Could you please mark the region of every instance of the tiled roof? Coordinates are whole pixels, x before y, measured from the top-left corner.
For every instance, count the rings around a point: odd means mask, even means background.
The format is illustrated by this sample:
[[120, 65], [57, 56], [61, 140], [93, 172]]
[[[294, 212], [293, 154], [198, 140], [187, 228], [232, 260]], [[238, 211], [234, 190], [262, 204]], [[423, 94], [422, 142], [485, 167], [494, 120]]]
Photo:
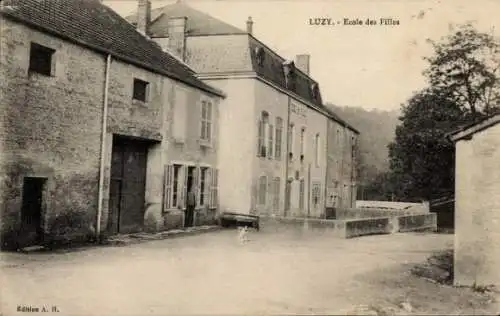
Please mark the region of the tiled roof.
[[[206, 35], [237, 34], [246, 34], [246, 32], [222, 21], [200, 11], [196, 10], [189, 6], [181, 2], [151, 10], [151, 19], [152, 21], [149, 26], [148, 33], [151, 37], [168, 37], [168, 28], [167, 28], [169, 19], [175, 17], [187, 17], [187, 36]], [[133, 14], [125, 18], [132, 24], [136, 24], [137, 20], [137, 14]]]
[[195, 77], [195, 73], [172, 56], [162, 50], [160, 46], [137, 31], [133, 26], [111, 9], [96, 0], [2, 0], [1, 14], [28, 25], [103, 53], [110, 54], [116, 58], [138, 66], [167, 76], [171, 78], [213, 94], [223, 96], [222, 92], [208, 85]]
[[[322, 99], [318, 83], [309, 76], [297, 69], [295, 69], [295, 86], [287, 86], [283, 69], [283, 63], [287, 61], [265, 45], [252, 36], [249, 36], [249, 46], [251, 54], [253, 68], [256, 73], [263, 78], [272, 82], [283, 89], [290, 91], [316, 106], [327, 113], [332, 119], [341, 123], [359, 135], [359, 131], [357, 130], [330, 109], [324, 105]], [[313, 91], [313, 86], [316, 85], [318, 90], [316, 96]], [[263, 52], [258, 52], [260, 48]]]
[[446, 135], [446, 137], [455, 142], [459, 140], [470, 136], [478, 132], [486, 129], [496, 124], [500, 123], [500, 111], [495, 113], [494, 113], [483, 118], [473, 123], [464, 126]]
[[[296, 95], [322, 110], [333, 119], [348, 127], [355, 132], [360, 133], [332, 111], [323, 105], [319, 84], [308, 75], [295, 68], [295, 86], [287, 85], [283, 68], [283, 64], [286, 60], [250, 34], [180, 2], [152, 10], [148, 33], [152, 38], [163, 38], [168, 37], [168, 19], [176, 17], [187, 17], [187, 37], [200, 35], [213, 36], [209, 41], [194, 36], [192, 41], [188, 41], [187, 48], [189, 57], [187, 61], [199, 74], [213, 73], [254, 71], [260, 77], [271, 82], [279, 87]], [[130, 23], [136, 23], [137, 14], [134, 14], [126, 18]], [[258, 54], [263, 54], [264, 58], [260, 62]], [[204, 45], [194, 45], [201, 40]], [[317, 93], [314, 92], [313, 86], [317, 87]], [[255, 49], [261, 48], [261, 53]]]

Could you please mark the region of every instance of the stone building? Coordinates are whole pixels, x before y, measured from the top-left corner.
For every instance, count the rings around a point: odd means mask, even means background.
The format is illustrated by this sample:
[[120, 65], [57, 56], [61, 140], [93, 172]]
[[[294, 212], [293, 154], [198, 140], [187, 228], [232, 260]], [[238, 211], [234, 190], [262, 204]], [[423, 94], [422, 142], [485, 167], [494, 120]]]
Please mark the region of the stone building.
[[[219, 103], [224, 94], [195, 77], [193, 70], [174, 57], [164, 52], [158, 44], [143, 35], [116, 13], [96, 0], [63, 0], [59, 1], [3, 0], [0, 12], [0, 113], [0, 202], [2, 242], [21, 246], [37, 243], [42, 238], [85, 238], [98, 232], [109, 234], [133, 232], [149, 227], [159, 229], [182, 225], [183, 190], [175, 196], [172, 188], [191, 184], [197, 189], [198, 203], [205, 210], [199, 219], [210, 221], [209, 211], [217, 206], [217, 145]], [[184, 179], [175, 178], [175, 173], [183, 175]]]
[[328, 201], [330, 205], [351, 207], [354, 199], [355, 183], [353, 146], [359, 133], [324, 106], [319, 85], [309, 74], [310, 56], [306, 54], [297, 56], [295, 61], [285, 59], [252, 35], [253, 21], [249, 18], [246, 24], [246, 30], [239, 29], [180, 2], [152, 10], [148, 0], [138, 0], [138, 12], [126, 19], [163, 47], [192, 67], [203, 81], [224, 91], [228, 96], [220, 105], [219, 187], [221, 211], [233, 211], [245, 213], [271, 214], [322, 217]]
[[493, 285], [500, 286], [500, 171], [500, 113], [487, 118], [478, 123], [455, 132], [449, 137], [456, 143], [455, 190], [455, 209], [454, 284], [462, 286], [468, 286], [475, 285], [482, 286]]

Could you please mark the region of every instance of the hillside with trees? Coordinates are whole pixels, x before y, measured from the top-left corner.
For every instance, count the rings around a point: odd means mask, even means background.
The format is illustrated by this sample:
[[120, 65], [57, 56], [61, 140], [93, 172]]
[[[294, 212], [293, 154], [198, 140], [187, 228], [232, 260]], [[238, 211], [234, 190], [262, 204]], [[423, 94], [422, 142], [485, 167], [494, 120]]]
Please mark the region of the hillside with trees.
[[371, 189], [369, 188], [376, 179], [382, 174], [386, 174], [389, 169], [388, 145], [394, 140], [396, 124], [398, 124], [399, 110], [385, 111], [375, 109], [369, 110], [359, 107], [338, 106], [331, 104], [327, 104], [334, 112], [362, 133], [359, 142], [358, 171], [358, 178], [359, 198], [378, 198], [377, 194], [374, 195], [370, 193]]

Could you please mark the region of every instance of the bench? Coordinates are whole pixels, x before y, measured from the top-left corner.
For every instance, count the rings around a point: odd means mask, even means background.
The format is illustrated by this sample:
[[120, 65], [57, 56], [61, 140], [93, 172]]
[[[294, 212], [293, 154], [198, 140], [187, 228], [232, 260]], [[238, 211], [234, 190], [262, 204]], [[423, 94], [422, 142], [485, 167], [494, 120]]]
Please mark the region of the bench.
[[223, 212], [220, 216], [219, 220], [222, 227], [228, 227], [232, 225], [239, 226], [245, 226], [252, 227], [258, 230], [260, 229], [259, 222], [259, 216], [255, 215], [245, 214], [230, 212]]

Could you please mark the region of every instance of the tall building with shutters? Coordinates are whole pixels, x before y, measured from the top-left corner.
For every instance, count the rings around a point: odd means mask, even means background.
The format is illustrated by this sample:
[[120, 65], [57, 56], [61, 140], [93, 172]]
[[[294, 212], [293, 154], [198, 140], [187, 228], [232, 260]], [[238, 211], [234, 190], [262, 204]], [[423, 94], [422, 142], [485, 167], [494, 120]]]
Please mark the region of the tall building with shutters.
[[[130, 23], [195, 70], [199, 79], [226, 92], [226, 97], [220, 104], [218, 125], [219, 133], [218, 152], [219, 210], [264, 215], [306, 216], [323, 217], [326, 206], [351, 207], [355, 190], [354, 159], [350, 156], [352, 144], [360, 133], [324, 106], [319, 85], [310, 75], [310, 56], [306, 54], [296, 56], [295, 60], [285, 59], [253, 35], [253, 22], [250, 17], [244, 31], [180, 2], [151, 10], [149, 0], [138, 0], [138, 12], [126, 18]], [[176, 179], [190, 179], [189, 170], [186, 178], [185, 168], [175, 167], [169, 170]], [[171, 195], [179, 194], [179, 184], [174, 180], [168, 186]], [[341, 135], [341, 143], [331, 143], [328, 138], [337, 136], [337, 129]], [[200, 178], [195, 178], [196, 183], [201, 183]]]

